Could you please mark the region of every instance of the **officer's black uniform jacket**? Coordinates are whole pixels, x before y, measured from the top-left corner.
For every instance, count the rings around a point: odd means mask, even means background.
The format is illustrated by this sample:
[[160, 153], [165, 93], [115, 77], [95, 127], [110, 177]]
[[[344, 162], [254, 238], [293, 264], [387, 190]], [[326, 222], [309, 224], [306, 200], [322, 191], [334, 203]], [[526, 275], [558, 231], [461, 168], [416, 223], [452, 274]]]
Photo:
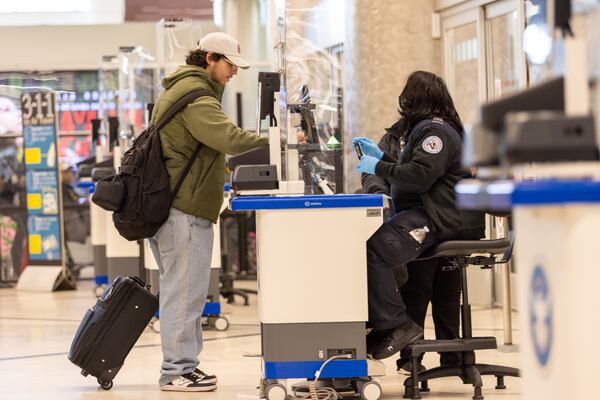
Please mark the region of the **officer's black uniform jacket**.
[[402, 120], [395, 124], [386, 133], [379, 144], [384, 153], [382, 160], [376, 165], [375, 176], [361, 178], [365, 192], [374, 193], [385, 193], [391, 195], [396, 212], [411, 208], [423, 208], [431, 219], [440, 240], [459, 239], [478, 239], [484, 236], [484, 220], [483, 213], [466, 211], [457, 209], [454, 190], [456, 184], [460, 179], [470, 176], [462, 168], [460, 163], [462, 147], [462, 140], [458, 132], [447, 123], [439, 119], [422, 121], [414, 127], [406, 139], [406, 143], [402, 146]]
[[[399, 120], [389, 128], [386, 129], [386, 133], [382, 136], [378, 144], [378, 146], [384, 153], [389, 155], [392, 159], [397, 159], [402, 146], [402, 140], [404, 125], [403, 120]], [[368, 174], [362, 174], [361, 181], [363, 192], [372, 194], [379, 193], [391, 196], [390, 189], [391, 184], [386, 179], [376, 175]]]

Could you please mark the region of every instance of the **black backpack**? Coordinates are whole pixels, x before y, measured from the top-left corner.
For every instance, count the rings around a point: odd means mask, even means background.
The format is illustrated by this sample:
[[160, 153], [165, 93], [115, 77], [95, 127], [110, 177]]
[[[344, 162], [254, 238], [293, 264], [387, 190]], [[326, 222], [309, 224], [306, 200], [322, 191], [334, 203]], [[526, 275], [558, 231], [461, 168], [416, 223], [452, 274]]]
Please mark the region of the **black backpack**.
[[197, 157], [203, 144], [199, 142], [192, 156], [180, 175], [173, 191], [170, 190], [170, 178], [163, 161], [159, 131], [190, 103], [202, 96], [213, 96], [209, 91], [203, 89], [188, 93], [173, 104], [157, 123], [146, 128], [134, 141], [132, 145], [123, 155], [118, 173], [100, 180], [92, 197], [93, 202], [104, 209], [113, 212], [113, 220], [115, 227], [124, 238], [131, 241], [152, 237], [168, 218], [171, 205], [193, 163]]

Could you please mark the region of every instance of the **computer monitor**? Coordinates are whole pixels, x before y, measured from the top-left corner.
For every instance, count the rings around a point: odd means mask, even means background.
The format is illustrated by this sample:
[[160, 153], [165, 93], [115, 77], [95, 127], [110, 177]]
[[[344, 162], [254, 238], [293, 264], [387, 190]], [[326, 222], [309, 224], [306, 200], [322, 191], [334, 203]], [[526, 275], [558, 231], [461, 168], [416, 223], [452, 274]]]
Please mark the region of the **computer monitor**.
[[[271, 123], [276, 123], [274, 109], [275, 99], [274, 94], [280, 90], [280, 74], [275, 72], [259, 72], [258, 81], [258, 93], [259, 97], [257, 105], [260, 108], [256, 111], [259, 118], [258, 124], [268, 116], [271, 116]], [[261, 130], [257, 129], [257, 133]]]

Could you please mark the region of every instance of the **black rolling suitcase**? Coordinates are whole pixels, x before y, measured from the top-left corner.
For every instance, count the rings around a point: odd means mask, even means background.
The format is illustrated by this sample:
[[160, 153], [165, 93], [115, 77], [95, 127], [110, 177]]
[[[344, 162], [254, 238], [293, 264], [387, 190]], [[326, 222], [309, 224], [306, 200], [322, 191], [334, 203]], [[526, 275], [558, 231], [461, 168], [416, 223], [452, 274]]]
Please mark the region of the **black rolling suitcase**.
[[108, 390], [112, 387], [114, 378], [122, 366], [126, 357], [158, 308], [158, 297], [151, 293], [148, 286], [138, 277], [118, 277], [106, 289], [93, 307], [87, 311], [74, 337], [68, 357], [74, 364], [82, 368], [83, 376], [91, 375], [97, 378], [100, 385], [103, 389]]

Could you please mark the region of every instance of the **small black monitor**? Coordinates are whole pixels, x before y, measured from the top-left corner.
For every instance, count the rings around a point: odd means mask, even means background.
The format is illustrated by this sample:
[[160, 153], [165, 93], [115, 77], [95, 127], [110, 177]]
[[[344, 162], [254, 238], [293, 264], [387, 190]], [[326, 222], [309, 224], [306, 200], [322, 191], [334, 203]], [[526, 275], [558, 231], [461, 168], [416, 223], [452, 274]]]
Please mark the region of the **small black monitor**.
[[91, 127], [92, 141], [93, 145], [98, 143], [100, 127], [101, 127], [101, 120], [97, 118], [95, 118], [91, 120]]
[[549, 16], [553, 19], [549, 21], [550, 28], [557, 29], [564, 33], [573, 34], [570, 24], [571, 17], [572, 1], [570, 0], [553, 0], [553, 8], [552, 12]]
[[146, 105], [146, 109], [147, 113], [146, 118], [147, 125], [150, 125], [150, 122], [152, 118], [153, 108], [154, 110], [155, 103], [147, 103]]
[[258, 80], [259, 84], [259, 101], [258, 105], [259, 109], [259, 113], [258, 113], [260, 120], [264, 120], [268, 116], [274, 117], [274, 109], [275, 99], [274, 94], [280, 90], [280, 74], [275, 72], [259, 72]]
[[118, 117], [108, 117], [109, 145], [111, 150], [118, 142], [118, 140], [119, 122]]

